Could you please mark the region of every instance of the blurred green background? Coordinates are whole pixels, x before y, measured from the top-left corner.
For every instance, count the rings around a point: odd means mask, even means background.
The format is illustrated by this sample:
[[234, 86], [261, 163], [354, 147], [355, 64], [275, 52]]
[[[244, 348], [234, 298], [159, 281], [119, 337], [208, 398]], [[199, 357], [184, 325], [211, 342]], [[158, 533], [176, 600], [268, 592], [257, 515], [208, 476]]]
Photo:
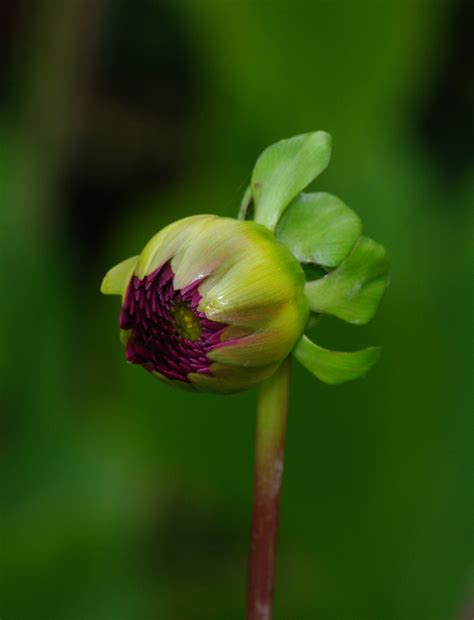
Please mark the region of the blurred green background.
[[275, 620], [467, 620], [474, 595], [474, 438], [472, 386], [472, 288], [474, 169], [474, 3], [470, 0], [271, 0], [45, 0], [2, 4], [0, 11], [0, 224], [1, 346], [0, 615], [3, 620], [230, 620], [243, 618], [247, 545], [250, 523], [256, 392], [226, 398], [171, 391], [138, 367], [127, 366], [118, 337], [118, 300], [99, 295], [100, 278], [111, 265], [140, 250], [152, 233], [176, 218], [202, 212], [234, 215], [257, 155], [272, 141], [320, 128], [334, 135], [333, 163], [313, 187], [338, 195], [362, 216], [367, 233], [388, 247], [392, 261], [392, 283], [376, 319], [363, 329], [324, 319], [316, 330], [322, 345], [346, 348], [378, 343], [385, 347], [381, 363], [365, 380], [334, 389], [319, 383], [294, 364], [281, 523], [275, 610]]

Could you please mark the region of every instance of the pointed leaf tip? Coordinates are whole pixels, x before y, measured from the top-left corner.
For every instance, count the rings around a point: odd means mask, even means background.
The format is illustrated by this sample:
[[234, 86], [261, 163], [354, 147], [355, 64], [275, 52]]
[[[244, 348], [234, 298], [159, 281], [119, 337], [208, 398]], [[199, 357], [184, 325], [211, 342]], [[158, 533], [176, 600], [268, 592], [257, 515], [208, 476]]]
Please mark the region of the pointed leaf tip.
[[378, 361], [381, 351], [380, 347], [369, 347], [365, 349], [353, 352], [341, 352], [328, 350], [312, 342], [308, 337], [304, 335], [297, 344], [293, 352], [297, 360], [319, 379], [325, 383], [332, 385], [340, 384], [363, 377], [374, 365]]
[[331, 136], [323, 131], [316, 131], [277, 142], [266, 149], [260, 156], [255, 165], [251, 182], [252, 193], [255, 205], [255, 221], [267, 226], [270, 230], [274, 231], [283, 212], [290, 202], [318, 176], [322, 173], [329, 163], [331, 152]]
[[110, 295], [124, 295], [129, 281], [133, 274], [138, 258], [138, 256], [134, 256], [118, 264], [108, 271], [103, 280], [100, 289], [103, 294]]

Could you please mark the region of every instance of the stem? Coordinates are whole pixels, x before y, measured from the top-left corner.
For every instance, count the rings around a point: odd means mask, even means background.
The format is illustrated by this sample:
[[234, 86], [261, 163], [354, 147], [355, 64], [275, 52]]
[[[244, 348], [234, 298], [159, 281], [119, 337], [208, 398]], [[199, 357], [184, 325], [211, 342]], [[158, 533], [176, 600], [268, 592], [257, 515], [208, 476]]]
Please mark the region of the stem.
[[249, 563], [247, 602], [247, 620], [270, 620], [272, 615], [272, 606], [280, 496], [290, 381], [290, 363], [288, 358], [270, 378], [261, 385], [258, 404], [256, 439], [256, 457], [251, 541]]

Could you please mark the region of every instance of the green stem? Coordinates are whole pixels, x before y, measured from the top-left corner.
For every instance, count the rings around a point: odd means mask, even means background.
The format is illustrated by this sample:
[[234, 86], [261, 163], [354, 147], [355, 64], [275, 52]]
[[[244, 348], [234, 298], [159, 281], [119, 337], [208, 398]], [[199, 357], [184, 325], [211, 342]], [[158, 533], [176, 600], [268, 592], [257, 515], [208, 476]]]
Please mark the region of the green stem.
[[256, 457], [251, 542], [249, 562], [247, 605], [247, 620], [270, 620], [272, 615], [272, 606], [281, 484], [283, 468], [283, 460], [290, 382], [290, 363], [288, 358], [273, 375], [261, 386], [258, 404], [256, 440]]

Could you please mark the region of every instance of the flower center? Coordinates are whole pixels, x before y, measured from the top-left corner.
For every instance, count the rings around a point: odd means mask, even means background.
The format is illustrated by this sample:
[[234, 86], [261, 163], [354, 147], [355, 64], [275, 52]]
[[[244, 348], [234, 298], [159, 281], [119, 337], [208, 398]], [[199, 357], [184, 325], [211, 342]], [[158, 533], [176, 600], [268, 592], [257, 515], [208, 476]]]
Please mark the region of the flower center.
[[200, 323], [198, 317], [192, 310], [188, 302], [177, 302], [171, 312], [171, 315], [174, 319], [177, 332], [182, 338], [195, 342], [200, 339], [201, 333]]
[[169, 262], [142, 279], [134, 275], [130, 282], [120, 317], [121, 328], [129, 333], [126, 348], [126, 358], [131, 363], [142, 365], [147, 371], [159, 373], [170, 379], [188, 382], [188, 373], [198, 373], [209, 374], [211, 362], [206, 354], [221, 343], [221, 336], [227, 325], [209, 320], [198, 308], [201, 296], [197, 288], [202, 281], [197, 281], [180, 290], [175, 290], [173, 286], [173, 272]]

